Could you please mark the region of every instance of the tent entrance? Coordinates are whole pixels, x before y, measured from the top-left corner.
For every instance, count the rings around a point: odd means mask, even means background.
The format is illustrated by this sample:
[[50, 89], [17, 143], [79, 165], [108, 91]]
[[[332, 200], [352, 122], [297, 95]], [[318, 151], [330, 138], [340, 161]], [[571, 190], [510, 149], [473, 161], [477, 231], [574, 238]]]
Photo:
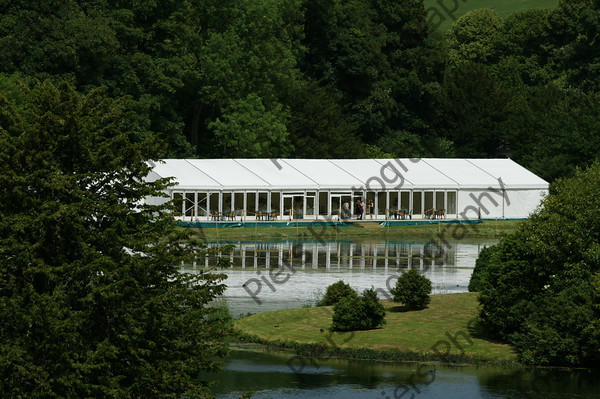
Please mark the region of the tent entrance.
[[283, 195], [283, 216], [288, 217], [291, 219], [304, 219], [304, 195]]

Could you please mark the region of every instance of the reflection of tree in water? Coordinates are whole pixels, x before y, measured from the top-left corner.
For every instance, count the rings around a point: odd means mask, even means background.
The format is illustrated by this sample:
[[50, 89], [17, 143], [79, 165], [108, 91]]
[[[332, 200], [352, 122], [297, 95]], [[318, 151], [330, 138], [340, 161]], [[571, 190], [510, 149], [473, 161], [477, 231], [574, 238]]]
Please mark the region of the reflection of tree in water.
[[[502, 397], [535, 398], [543, 399], [550, 398], [561, 398], [575, 394], [579, 397], [598, 397], [598, 381], [600, 377], [600, 371], [596, 370], [537, 369], [516, 368], [508, 368], [504, 369], [483, 367], [478, 369], [477, 375], [481, 387], [499, 395], [510, 395]], [[509, 396], [517, 391], [520, 395]]]

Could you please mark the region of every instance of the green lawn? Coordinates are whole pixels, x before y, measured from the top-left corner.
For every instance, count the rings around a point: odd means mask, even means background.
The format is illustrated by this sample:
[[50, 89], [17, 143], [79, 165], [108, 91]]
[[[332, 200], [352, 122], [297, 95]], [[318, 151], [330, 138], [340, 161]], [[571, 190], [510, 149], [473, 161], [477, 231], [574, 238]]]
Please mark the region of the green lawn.
[[386, 318], [387, 324], [382, 328], [374, 330], [340, 333], [330, 333], [328, 330], [331, 323], [332, 307], [305, 308], [275, 311], [257, 314], [236, 321], [235, 326], [241, 333], [258, 338], [258, 340], [276, 343], [324, 344], [346, 349], [366, 348], [378, 351], [412, 352], [427, 356], [434, 360], [444, 361], [444, 355], [463, 355], [470, 359], [497, 362], [516, 361], [516, 355], [511, 346], [493, 341], [479, 336], [469, 323], [475, 319], [478, 313], [477, 293], [462, 293], [458, 294], [434, 295], [428, 308], [420, 311], [404, 312], [398, 310], [397, 304], [389, 301], [383, 302], [388, 311]]
[[[555, 8], [558, 4], [558, 0], [424, 0], [426, 10], [435, 7], [442, 17], [433, 18], [432, 22], [437, 24], [443, 17], [443, 21], [439, 27], [440, 30], [444, 31], [448, 30], [454, 21], [449, 14], [439, 4], [443, 4], [456, 19], [472, 10], [480, 8], [489, 8], [494, 9], [503, 19], [514, 12], [537, 8]], [[429, 11], [429, 19], [435, 14], [435, 11]], [[452, 11], [456, 8], [456, 11]]]
[[256, 228], [216, 228], [190, 229], [201, 238], [212, 242], [219, 241], [281, 240], [298, 239], [332, 240], [339, 239], [371, 239], [378, 240], [385, 239], [389, 240], [416, 239], [426, 241], [432, 238], [439, 240], [441, 235], [444, 240], [451, 241], [463, 240], [471, 242], [500, 237], [504, 234], [514, 232], [522, 222], [518, 221], [502, 220], [504, 221], [485, 221], [480, 224], [459, 226], [455, 224], [451, 224], [404, 226], [385, 227], [375, 223], [365, 223], [357, 227], [345, 227], [321, 226], [312, 228], [304, 227], [260, 227], [260, 222]]

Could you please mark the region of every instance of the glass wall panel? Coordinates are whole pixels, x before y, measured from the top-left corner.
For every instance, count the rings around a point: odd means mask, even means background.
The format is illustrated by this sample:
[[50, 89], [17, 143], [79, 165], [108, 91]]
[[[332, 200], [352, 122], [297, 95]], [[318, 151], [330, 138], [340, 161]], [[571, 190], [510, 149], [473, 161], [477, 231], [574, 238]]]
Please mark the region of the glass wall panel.
[[195, 193], [186, 193], [185, 196], [185, 201], [184, 206], [185, 216], [192, 217], [197, 216], [194, 214], [195, 198]]
[[424, 208], [425, 212], [430, 211], [434, 208], [433, 197], [433, 192], [431, 191], [426, 191], [424, 194]]
[[377, 214], [380, 215], [385, 215], [386, 213], [387, 206], [386, 202], [387, 194], [386, 192], [378, 192], [377, 195]]
[[422, 192], [418, 191], [414, 191], [413, 194], [413, 206], [412, 213], [416, 215], [421, 214], [422, 214], [422, 206], [421, 202], [422, 198]]
[[222, 211], [224, 212], [228, 212], [232, 210], [232, 193], [228, 192], [224, 192], [223, 194]]
[[319, 215], [323, 215], [324, 216], [328, 215], [327, 204], [328, 206], [328, 193], [326, 192], [320, 192], [319, 195]]
[[435, 197], [436, 198], [435, 202], [435, 206], [436, 210], [441, 210], [445, 209], [444, 200], [444, 192], [436, 192]]
[[400, 197], [400, 209], [407, 211], [410, 209], [410, 192], [409, 192], [403, 191], [405, 192], [401, 192]]
[[300, 219], [304, 218], [304, 195], [296, 195], [294, 196], [293, 197], [293, 218], [296, 219]]
[[455, 191], [451, 191], [447, 193], [447, 213], [453, 214], [457, 214], [456, 207], [456, 202], [457, 194]]
[[210, 212], [211, 214], [215, 212], [220, 212], [219, 205], [219, 193], [211, 193], [209, 198], [210, 202]]
[[306, 197], [306, 215], [309, 216], [314, 216], [315, 214], [315, 197], [313, 196], [308, 196], [310, 197]]
[[259, 202], [258, 205], [258, 211], [262, 211], [265, 212], [269, 210], [268, 208], [267, 199], [267, 192], [259, 192], [258, 195]]
[[257, 197], [255, 192], [247, 192], [246, 195], [247, 196], [246, 203], [247, 204], [246, 213], [247, 216], [256, 216], [256, 210], [257, 212], [256, 205], [256, 199]]
[[272, 192], [271, 195], [271, 208], [270, 210], [274, 212], [280, 213], [280, 209], [281, 205], [280, 204], [281, 196], [280, 192]]
[[365, 208], [364, 212], [365, 218], [372, 218], [374, 214], [375, 210], [375, 201], [376, 193], [374, 192], [367, 192], [366, 195]]
[[342, 195], [341, 198], [341, 204], [342, 202], [341, 211], [341, 217], [344, 219], [350, 219], [352, 215], [351, 210], [351, 205], [352, 197], [349, 195]]
[[242, 215], [242, 211], [244, 207], [244, 193], [239, 193], [239, 192], [234, 194], [234, 206], [236, 213], [236, 215], [240, 216]]
[[289, 196], [284, 196], [283, 199], [283, 210], [284, 216], [288, 218], [292, 217], [293, 199], [293, 197]]
[[198, 215], [201, 216], [208, 216], [209, 214], [207, 204], [207, 193], [203, 192], [199, 192], [198, 195]]
[[183, 213], [183, 193], [181, 193], [175, 192], [177, 193], [173, 193], [173, 202], [174, 216], [181, 216]]
[[394, 211], [397, 209], [399, 209], [399, 193], [396, 191], [394, 191], [389, 193], [390, 202], [389, 205], [390, 211]]
[[334, 216], [340, 216], [341, 210], [341, 196], [337, 195], [332, 195], [331, 198], [331, 215]]

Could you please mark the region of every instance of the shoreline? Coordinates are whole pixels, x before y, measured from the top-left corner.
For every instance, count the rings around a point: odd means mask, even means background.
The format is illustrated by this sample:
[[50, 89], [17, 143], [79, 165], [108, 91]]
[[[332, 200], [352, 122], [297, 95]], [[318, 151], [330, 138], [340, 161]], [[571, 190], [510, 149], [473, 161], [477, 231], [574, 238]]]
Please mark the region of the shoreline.
[[464, 367], [470, 366], [526, 367], [515, 359], [511, 360], [497, 360], [454, 354], [441, 358], [435, 354], [425, 354], [414, 351], [382, 351], [364, 347], [355, 349], [334, 347], [324, 344], [307, 344], [285, 341], [267, 341], [251, 335], [236, 333], [234, 341], [228, 346], [242, 350], [248, 350], [245, 345], [250, 344], [259, 349], [284, 353], [288, 352], [305, 359], [328, 360], [326, 359], [359, 360], [398, 363], [421, 363], [437, 365]]
[[403, 311], [399, 305], [388, 300], [381, 301], [386, 309], [386, 324], [381, 328], [363, 331], [329, 332], [333, 310], [331, 306], [288, 309], [259, 313], [236, 320], [233, 325], [238, 343], [257, 343], [276, 350], [291, 350], [301, 357], [359, 359], [370, 360], [436, 362], [441, 364], [464, 365], [521, 365], [512, 346], [488, 337], [479, 330], [477, 323], [478, 311], [477, 293], [433, 294], [429, 307], [419, 311]]
[[523, 222], [522, 220], [484, 220], [479, 223], [457, 223], [449, 220], [443, 222], [412, 225], [402, 225], [384, 226], [376, 222], [367, 222], [359, 224], [325, 224], [310, 226], [302, 226], [276, 227], [257, 224], [252, 227], [179, 227], [190, 232], [195, 237], [205, 242], [267, 240], [279, 240], [312, 239], [317, 241], [347, 239], [416, 239], [455, 242], [460, 241], [469, 242], [494, 238], [500, 238], [504, 235], [516, 231]]

